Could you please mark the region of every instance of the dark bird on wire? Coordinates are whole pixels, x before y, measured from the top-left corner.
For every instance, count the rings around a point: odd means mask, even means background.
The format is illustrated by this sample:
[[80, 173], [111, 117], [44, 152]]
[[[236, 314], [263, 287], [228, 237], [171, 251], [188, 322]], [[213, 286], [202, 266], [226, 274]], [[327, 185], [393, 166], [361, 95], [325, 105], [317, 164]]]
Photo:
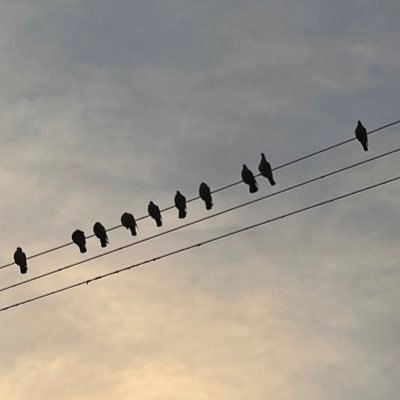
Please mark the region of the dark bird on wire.
[[362, 125], [361, 121], [358, 121], [357, 126], [355, 130], [355, 135], [359, 142], [362, 144], [364, 151], [368, 151], [368, 137], [366, 128]]
[[20, 267], [20, 273], [22, 274], [26, 274], [28, 269], [27, 266], [27, 259], [26, 255], [19, 246], [15, 251], [14, 256], [14, 260], [16, 264]]
[[126, 229], [130, 229], [132, 236], [136, 236], [137, 234], [136, 230], [137, 226], [136, 221], [133, 215], [129, 213], [125, 212], [121, 217], [121, 223]]
[[84, 232], [80, 230], [75, 230], [72, 235], [72, 239], [75, 244], [79, 247], [81, 253], [86, 253], [87, 249], [86, 248], [86, 240]]
[[186, 197], [183, 195], [178, 191], [177, 190], [174, 200], [176, 208], [180, 211], [179, 212], [178, 217], [181, 219], [185, 218], [187, 214]]
[[258, 191], [258, 188], [256, 180], [251, 170], [247, 168], [248, 167], [244, 164], [243, 164], [241, 173], [242, 179], [248, 186], [249, 184], [249, 189], [250, 193], [254, 193]]
[[150, 200], [148, 207], [148, 212], [151, 217], [155, 220], [158, 227], [161, 227], [162, 225], [162, 219], [160, 210], [158, 206], [151, 201]]
[[267, 161], [264, 153], [261, 153], [261, 160], [258, 168], [261, 175], [267, 178], [272, 186], [276, 184], [276, 183], [273, 177], [272, 169], [270, 163]]
[[101, 245], [102, 248], [106, 247], [109, 242], [106, 230], [104, 226], [99, 222], [96, 222], [93, 227], [93, 231], [96, 237], [99, 238]]
[[211, 210], [213, 206], [213, 201], [210, 187], [206, 184], [207, 183], [202, 182], [199, 187], [199, 195], [201, 199], [205, 202], [206, 208], [207, 210]]

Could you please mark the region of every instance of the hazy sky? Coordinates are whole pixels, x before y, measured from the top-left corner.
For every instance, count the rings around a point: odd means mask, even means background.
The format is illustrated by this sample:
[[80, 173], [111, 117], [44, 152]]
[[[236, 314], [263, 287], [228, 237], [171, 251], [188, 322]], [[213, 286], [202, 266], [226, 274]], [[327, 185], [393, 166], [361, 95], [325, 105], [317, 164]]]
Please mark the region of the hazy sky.
[[[109, 227], [117, 224], [124, 210], [143, 216], [151, 199], [162, 207], [170, 206], [177, 188], [190, 198], [203, 180], [215, 188], [238, 180], [243, 162], [255, 170], [262, 150], [274, 166], [353, 136], [356, 120], [361, 119], [369, 130], [399, 119], [400, 67], [400, 2], [396, 0], [306, 0], [286, 1], [254, 0], [0, 0], [0, 180], [1, 228], [0, 265], [9, 262], [17, 245], [22, 247], [28, 255], [68, 241], [73, 230], [80, 228], [90, 235], [94, 221]], [[0, 398], [10, 400], [196, 400], [211, 399], [234, 400], [398, 400], [400, 386], [399, 183], [394, 184], [110, 278], [0, 314]], [[333, 178], [81, 266], [0, 295], [1, 307], [243, 226], [398, 175], [400, 162], [396, 155]], [[371, 152], [365, 153], [357, 142], [276, 172], [278, 189], [400, 146], [398, 126], [370, 138]], [[74, 246], [29, 262], [29, 277], [83, 258]], [[215, 195], [216, 212], [251, 198], [245, 185]], [[1, 287], [23, 279], [16, 266], [0, 271]], [[133, 241], [124, 229], [110, 233], [110, 249]], [[207, 214], [202, 203], [189, 204], [189, 221]], [[151, 220], [139, 224], [141, 238], [160, 231]], [[165, 230], [180, 223], [175, 210], [164, 215]], [[102, 252], [97, 240], [88, 242], [88, 257]], [[260, 195], [273, 192], [264, 180], [259, 179]]]

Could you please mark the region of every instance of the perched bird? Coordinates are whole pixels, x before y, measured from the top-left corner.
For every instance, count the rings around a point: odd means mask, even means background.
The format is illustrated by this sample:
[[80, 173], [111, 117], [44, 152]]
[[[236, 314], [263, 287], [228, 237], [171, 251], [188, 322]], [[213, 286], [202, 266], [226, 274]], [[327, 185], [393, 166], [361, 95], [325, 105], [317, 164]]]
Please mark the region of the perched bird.
[[86, 248], [86, 240], [84, 232], [80, 230], [75, 230], [72, 235], [72, 239], [75, 244], [79, 247], [81, 253], [86, 253], [87, 249]]
[[158, 206], [151, 201], [150, 200], [148, 207], [148, 212], [151, 217], [155, 220], [158, 227], [161, 227], [162, 225], [162, 219], [160, 210]]
[[177, 191], [174, 199], [176, 208], [180, 211], [179, 212], [178, 217], [181, 219], [185, 218], [187, 214], [186, 199], [187, 198], [183, 195], [178, 191]]
[[355, 130], [355, 135], [359, 142], [362, 144], [364, 151], [368, 151], [368, 139], [367, 132], [366, 128], [362, 125], [361, 121], [358, 121], [357, 126]]
[[249, 189], [250, 193], [254, 193], [258, 191], [258, 188], [256, 180], [251, 170], [247, 168], [248, 167], [244, 164], [243, 164], [241, 173], [242, 179], [248, 186], [249, 184]]
[[100, 239], [101, 247], [106, 247], [109, 242], [106, 230], [104, 226], [99, 222], [96, 222], [93, 227], [93, 231], [96, 237]]
[[206, 184], [207, 183], [202, 182], [199, 187], [199, 195], [201, 199], [205, 202], [206, 208], [207, 210], [211, 210], [213, 206], [213, 201], [210, 187]]
[[132, 236], [136, 236], [137, 234], [136, 230], [137, 226], [136, 221], [133, 215], [129, 213], [125, 212], [121, 217], [121, 223], [126, 229], [130, 229]]
[[264, 153], [261, 153], [261, 160], [258, 168], [262, 176], [266, 177], [269, 181], [272, 186], [276, 184], [275, 180], [274, 180], [271, 166], [269, 162], [267, 161]]
[[15, 251], [14, 256], [14, 260], [16, 264], [20, 267], [20, 273], [22, 274], [26, 274], [28, 270], [27, 265], [27, 259], [26, 255], [19, 246]]

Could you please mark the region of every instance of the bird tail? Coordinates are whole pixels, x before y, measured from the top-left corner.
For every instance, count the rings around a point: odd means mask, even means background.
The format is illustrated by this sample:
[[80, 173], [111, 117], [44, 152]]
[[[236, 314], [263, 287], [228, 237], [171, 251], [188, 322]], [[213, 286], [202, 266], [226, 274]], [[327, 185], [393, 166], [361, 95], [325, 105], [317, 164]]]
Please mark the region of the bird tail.
[[364, 151], [368, 151], [368, 144], [369, 143], [366, 142], [362, 143], [362, 144]]
[[250, 185], [249, 189], [250, 193], [254, 193], [258, 191], [258, 187], [256, 182], [255, 182], [251, 184]]
[[273, 177], [272, 176], [268, 178], [269, 181], [271, 185], [272, 186], [276, 185], [276, 183]]
[[109, 242], [107, 237], [103, 237], [100, 239], [101, 245], [101, 247], [104, 247], [102, 248], [106, 247]]
[[156, 220], [157, 227], [161, 227], [162, 225], [162, 219], [161, 218]]
[[206, 202], [206, 208], [207, 210], [211, 210], [213, 207], [213, 203], [212, 199], [208, 199]]
[[28, 270], [27, 266], [20, 266], [20, 273], [22, 274], [26, 274]]
[[82, 253], [86, 253], [87, 251], [85, 244], [81, 244], [83, 245], [79, 245], [80, 252]]
[[186, 217], [187, 213], [185, 209], [180, 209], [179, 212], [179, 217], [180, 219], [184, 219]]
[[132, 236], [136, 236], [137, 234], [136, 230], [136, 226], [134, 225], [130, 227], [130, 229]]

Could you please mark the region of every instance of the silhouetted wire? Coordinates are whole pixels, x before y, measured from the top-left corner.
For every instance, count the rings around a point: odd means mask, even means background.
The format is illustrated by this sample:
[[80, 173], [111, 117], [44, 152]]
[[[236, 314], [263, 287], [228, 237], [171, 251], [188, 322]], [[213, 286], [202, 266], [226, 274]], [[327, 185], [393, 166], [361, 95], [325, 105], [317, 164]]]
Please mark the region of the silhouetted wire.
[[128, 248], [151, 240], [205, 221], [238, 209], [244, 207], [251, 205], [258, 202], [287, 192], [306, 185], [354, 168], [396, 153], [400, 151], [400, 146], [399, 148], [345, 167], [324, 174], [312, 179], [308, 180], [302, 182], [278, 191], [229, 208], [188, 223], [179, 226], [148, 237], [91, 257], [36, 276], [2, 288], [0, 288], [0, 293], [46, 277], [83, 264], [103, 257], [123, 250]]
[[126, 267], [121, 268], [77, 283], [37, 296], [0, 308], [0, 312], [1, 312], [27, 304], [68, 290], [106, 278], [119, 273], [124, 272], [143, 265], [158, 261], [165, 258], [214, 242], [261, 226], [299, 214], [304, 212], [357, 194], [400, 180], [400, 176], [383, 181], [333, 198], [304, 207], [300, 209], [272, 218], [218, 236], [163, 254]]
[[[338, 147], [340, 147], [357, 139], [354, 137], [341, 142], [336, 144], [319, 150], [286, 163], [278, 166], [272, 169], [272, 171], [275, 171], [299, 162], [323, 153]], [[72, 241], [49, 249], [32, 255], [26, 258], [29, 260], [64, 248], [74, 244]], [[376, 133], [383, 130], [400, 123], [400, 120], [379, 127], [367, 133], [370, 135]], [[238, 185], [242, 183], [242, 180], [240, 180], [230, 184], [211, 191], [212, 194], [217, 193]], [[115, 230], [120, 228], [123, 226], [120, 224], [106, 230], [107, 232]], [[11, 266], [16, 263], [12, 262], [1, 266], [0, 265], [0, 270]], [[162, 212], [168, 211], [175, 208], [175, 206], [170, 206], [160, 210], [162, 214]], [[197, 196], [186, 201], [189, 203], [199, 199], [201, 197]], [[136, 221], [140, 221], [149, 217], [149, 215], [145, 215], [136, 219]], [[86, 239], [90, 239], [96, 236], [93, 234], [85, 237]], [[254, 176], [257, 177], [262, 174], [258, 174]]]

